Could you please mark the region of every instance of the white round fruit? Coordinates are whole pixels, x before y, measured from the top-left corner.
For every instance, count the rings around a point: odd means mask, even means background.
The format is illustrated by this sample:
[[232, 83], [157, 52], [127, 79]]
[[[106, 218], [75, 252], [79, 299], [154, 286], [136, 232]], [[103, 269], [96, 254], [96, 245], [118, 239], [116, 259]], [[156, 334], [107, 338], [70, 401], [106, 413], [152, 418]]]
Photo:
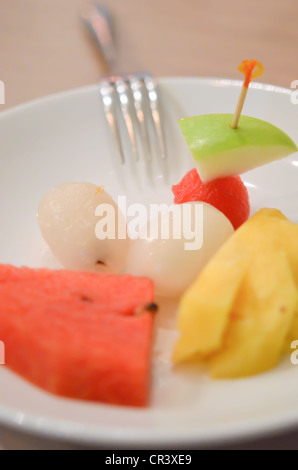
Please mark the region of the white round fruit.
[[[38, 222], [42, 235], [55, 256], [65, 268], [69, 269], [99, 272], [106, 272], [121, 273], [125, 265], [129, 247], [129, 239], [126, 235], [126, 223], [124, 217], [111, 197], [107, 192], [92, 183], [65, 183], [55, 187], [46, 194], [41, 202], [38, 212]], [[104, 221], [104, 212], [101, 208], [109, 210], [110, 235], [114, 228], [115, 236], [103, 239], [98, 239], [99, 229], [98, 224]], [[118, 236], [118, 227], [124, 236], [122, 240]]]
[[157, 217], [141, 229], [137, 238], [131, 242], [127, 265], [127, 272], [137, 276], [147, 276], [154, 280], [157, 295], [169, 297], [179, 297], [196, 278], [202, 269], [220, 247], [234, 232], [233, 226], [223, 213], [207, 203], [191, 202], [174, 206]]

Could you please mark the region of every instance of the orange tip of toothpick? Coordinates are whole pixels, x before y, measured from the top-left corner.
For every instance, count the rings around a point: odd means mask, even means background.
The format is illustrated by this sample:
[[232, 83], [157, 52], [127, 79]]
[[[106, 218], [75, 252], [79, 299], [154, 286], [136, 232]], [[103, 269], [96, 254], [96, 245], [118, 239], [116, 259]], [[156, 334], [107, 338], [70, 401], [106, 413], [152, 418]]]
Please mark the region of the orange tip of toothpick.
[[239, 66], [237, 70], [244, 74], [245, 76], [244, 82], [241, 91], [231, 126], [234, 130], [237, 128], [246, 96], [249, 85], [252, 79], [260, 76], [263, 74], [264, 70], [262, 63], [255, 60], [243, 60]]
[[[262, 63], [255, 60], [243, 60], [241, 64], [239, 66], [237, 70], [244, 74], [245, 78], [243, 86], [248, 87], [252, 79], [256, 78], [262, 75], [264, 71], [263, 65]], [[257, 69], [254, 71], [255, 67]]]

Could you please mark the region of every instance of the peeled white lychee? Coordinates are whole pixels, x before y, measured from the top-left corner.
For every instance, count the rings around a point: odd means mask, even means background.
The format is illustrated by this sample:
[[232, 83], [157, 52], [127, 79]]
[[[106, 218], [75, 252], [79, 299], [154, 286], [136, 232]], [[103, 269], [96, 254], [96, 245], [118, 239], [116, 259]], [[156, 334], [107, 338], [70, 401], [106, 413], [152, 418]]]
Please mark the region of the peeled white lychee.
[[[104, 189], [98, 190], [98, 186], [90, 183], [80, 182], [82, 183], [65, 183], [53, 188], [45, 195], [40, 204], [38, 212], [38, 222], [42, 235], [55, 256], [65, 269], [82, 270], [96, 272], [104, 272], [121, 273], [125, 265], [129, 247], [129, 239], [126, 233], [126, 220], [111, 197]], [[99, 239], [97, 235], [104, 230], [102, 222], [104, 217], [106, 221], [110, 223], [109, 230], [109, 238]], [[108, 210], [109, 222], [106, 216], [104, 209]], [[101, 223], [100, 230], [95, 231]], [[113, 227], [115, 234], [113, 238]], [[118, 233], [123, 237], [119, 238]]]
[[137, 238], [132, 240], [127, 263], [127, 272], [136, 276], [148, 276], [154, 281], [157, 295], [168, 297], [177, 298], [182, 295], [199, 274], [203, 268], [221, 246], [234, 232], [233, 226], [224, 214], [209, 204], [201, 202], [191, 202], [183, 204], [175, 205], [171, 211], [165, 211], [142, 228]]

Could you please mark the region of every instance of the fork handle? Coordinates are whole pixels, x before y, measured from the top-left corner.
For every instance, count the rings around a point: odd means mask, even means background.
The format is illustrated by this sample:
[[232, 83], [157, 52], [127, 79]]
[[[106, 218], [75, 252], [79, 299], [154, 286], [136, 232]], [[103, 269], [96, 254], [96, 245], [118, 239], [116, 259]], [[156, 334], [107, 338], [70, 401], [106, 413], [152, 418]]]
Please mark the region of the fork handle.
[[91, 36], [95, 41], [106, 63], [112, 71], [116, 60], [116, 50], [111, 17], [110, 13], [107, 7], [94, 3], [84, 5], [81, 15], [86, 28]]

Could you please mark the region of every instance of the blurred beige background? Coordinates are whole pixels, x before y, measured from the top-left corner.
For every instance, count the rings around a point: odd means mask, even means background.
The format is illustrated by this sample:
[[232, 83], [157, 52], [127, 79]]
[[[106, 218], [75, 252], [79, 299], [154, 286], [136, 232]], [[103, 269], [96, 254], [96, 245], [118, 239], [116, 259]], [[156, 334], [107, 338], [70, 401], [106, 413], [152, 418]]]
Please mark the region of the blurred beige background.
[[[120, 0], [104, 0], [112, 10], [117, 37], [118, 51], [117, 72], [149, 70], [156, 76], [207, 76], [241, 78], [236, 69], [243, 58], [255, 58], [263, 62], [266, 72], [260, 80], [289, 88], [292, 81], [298, 78], [297, 58], [298, 54], [298, 0], [292, 0]], [[81, 25], [78, 13], [82, 0], [0, 0], [0, 79], [6, 84], [6, 104], [0, 106], [0, 111], [28, 100], [52, 93], [97, 82], [99, 75], [106, 73], [105, 66], [91, 41]]]

